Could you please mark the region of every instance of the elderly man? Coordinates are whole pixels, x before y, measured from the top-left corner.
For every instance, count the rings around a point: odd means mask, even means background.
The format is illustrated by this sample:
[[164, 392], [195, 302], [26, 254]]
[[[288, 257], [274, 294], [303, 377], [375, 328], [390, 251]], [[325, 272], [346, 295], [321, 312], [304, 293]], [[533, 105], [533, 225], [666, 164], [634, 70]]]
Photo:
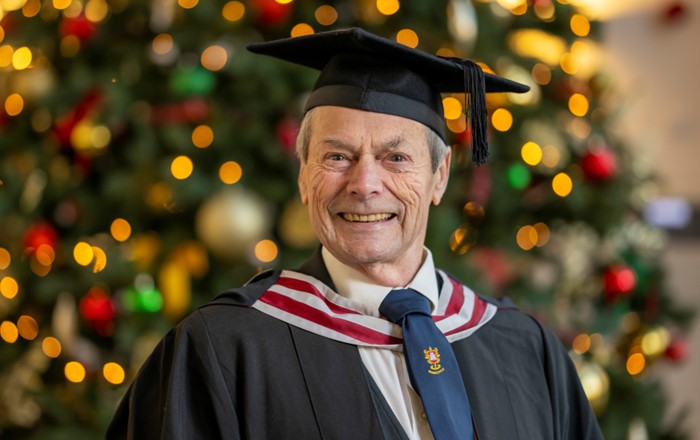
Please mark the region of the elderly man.
[[299, 189], [322, 247], [296, 271], [267, 271], [240, 288], [232, 289], [192, 314], [166, 335], [136, 377], [110, 425], [107, 438], [356, 439], [596, 439], [602, 437], [567, 352], [547, 329], [509, 304], [479, 297], [455, 279], [436, 269], [430, 252], [424, 245], [430, 204], [439, 204], [448, 182], [451, 155], [445, 141], [440, 92], [466, 92], [471, 96], [476, 162], [485, 160], [485, 91], [527, 91], [527, 87], [485, 73], [470, 61], [438, 58], [354, 28], [254, 45], [251, 50], [322, 70], [309, 98], [297, 145], [300, 160]]

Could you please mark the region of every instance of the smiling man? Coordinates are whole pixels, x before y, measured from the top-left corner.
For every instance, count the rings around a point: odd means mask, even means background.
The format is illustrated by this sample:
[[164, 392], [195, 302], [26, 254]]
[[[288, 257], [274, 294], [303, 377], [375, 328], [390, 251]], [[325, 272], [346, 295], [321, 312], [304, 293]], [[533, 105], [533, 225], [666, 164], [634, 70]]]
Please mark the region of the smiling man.
[[527, 87], [483, 72], [469, 60], [439, 58], [356, 29], [351, 29], [251, 45], [250, 50], [322, 70], [308, 101], [297, 144], [300, 163], [299, 192], [322, 246], [300, 269], [264, 272], [242, 287], [229, 290], [188, 317], [166, 335], [137, 375], [113, 418], [106, 438], [357, 439], [598, 439], [602, 437], [571, 360], [557, 339], [536, 321], [510, 304], [478, 296], [456, 279], [435, 268], [431, 253], [424, 245], [430, 205], [439, 203], [447, 186], [451, 156], [445, 140], [441, 92], [469, 93], [471, 104], [475, 163], [486, 161], [484, 92], [526, 92]]

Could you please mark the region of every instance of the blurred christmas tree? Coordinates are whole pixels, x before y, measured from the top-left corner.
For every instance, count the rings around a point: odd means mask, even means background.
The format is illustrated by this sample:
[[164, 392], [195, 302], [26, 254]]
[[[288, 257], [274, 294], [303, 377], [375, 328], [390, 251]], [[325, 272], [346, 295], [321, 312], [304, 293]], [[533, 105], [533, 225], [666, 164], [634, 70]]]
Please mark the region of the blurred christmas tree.
[[154, 0], [1, 0], [0, 7], [0, 293], [0, 434], [5, 438], [89, 438], [100, 436], [124, 388], [161, 335], [184, 315], [229, 286], [240, 285], [263, 267], [295, 267], [317, 244], [303, 206], [297, 201], [294, 144], [302, 102], [315, 77], [313, 72], [245, 52], [246, 43], [355, 25], [441, 55], [470, 57], [495, 72], [532, 86], [527, 96], [489, 96], [492, 155], [491, 164], [477, 169], [468, 164], [470, 133], [462, 111], [464, 96], [445, 96], [446, 120], [453, 134], [455, 159], [450, 193], [432, 215], [429, 244], [438, 263], [486, 295], [511, 295], [522, 308], [543, 320], [558, 333], [571, 352], [607, 438], [681, 438], [664, 416], [664, 398], [652, 374], [655, 362], [683, 360], [686, 344], [682, 333], [690, 318], [674, 309], [665, 290], [659, 254], [664, 245], [664, 234], [642, 223], [639, 213], [648, 200], [652, 169], [635, 152], [612, 136], [609, 124], [616, 112], [610, 79], [601, 72], [593, 22], [565, 0], [500, 0], [496, 2], [393, 0], [203, 2]]

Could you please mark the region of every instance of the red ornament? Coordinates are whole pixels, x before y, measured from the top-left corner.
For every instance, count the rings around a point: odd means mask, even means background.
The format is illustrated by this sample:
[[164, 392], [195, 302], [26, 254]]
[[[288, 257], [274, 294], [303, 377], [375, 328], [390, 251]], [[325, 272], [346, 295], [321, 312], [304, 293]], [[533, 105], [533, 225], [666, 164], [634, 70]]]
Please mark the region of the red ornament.
[[90, 289], [86, 295], [80, 300], [79, 307], [81, 316], [91, 324], [100, 335], [105, 336], [110, 335], [113, 329], [113, 325], [112, 321], [115, 315], [115, 307], [109, 295], [101, 288], [94, 287]]
[[680, 2], [673, 2], [666, 6], [662, 14], [662, 21], [667, 24], [675, 23], [687, 16], [687, 9], [684, 3], [679, 1]]
[[681, 362], [686, 359], [688, 354], [689, 346], [687, 339], [683, 338], [678, 338], [672, 340], [664, 353], [666, 358], [672, 361], [677, 362]]
[[290, 18], [293, 10], [291, 2], [284, 4], [282, 4], [275, 0], [255, 0], [250, 3], [252, 8], [256, 11], [257, 22], [260, 27], [267, 28], [275, 28], [287, 22]]
[[70, 147], [71, 143], [71, 134], [76, 125], [82, 121], [86, 116], [92, 112], [97, 110], [101, 104], [103, 93], [99, 90], [91, 90], [84, 95], [74, 109], [66, 113], [56, 120], [53, 131], [61, 146], [66, 147]]
[[296, 118], [289, 117], [285, 117], [278, 122], [276, 126], [276, 134], [280, 143], [288, 154], [293, 155], [296, 148], [296, 139], [299, 132], [300, 125]]
[[614, 176], [617, 171], [617, 162], [615, 154], [609, 148], [601, 148], [587, 152], [581, 159], [581, 166], [585, 175], [588, 180], [596, 182], [602, 182], [610, 180]]
[[619, 265], [617, 266], [613, 266], [607, 269], [603, 276], [605, 298], [609, 303], [617, 300], [624, 295], [628, 295], [635, 289], [637, 282], [637, 277], [635, 273], [630, 267], [623, 265]]
[[76, 36], [81, 42], [90, 41], [96, 32], [97, 28], [96, 24], [87, 19], [84, 15], [72, 18], [64, 18], [60, 24], [59, 33], [61, 37], [72, 36]]
[[23, 242], [25, 250], [33, 254], [40, 246], [45, 245], [55, 249], [57, 242], [58, 234], [53, 226], [46, 222], [42, 221], [29, 226], [25, 232]]

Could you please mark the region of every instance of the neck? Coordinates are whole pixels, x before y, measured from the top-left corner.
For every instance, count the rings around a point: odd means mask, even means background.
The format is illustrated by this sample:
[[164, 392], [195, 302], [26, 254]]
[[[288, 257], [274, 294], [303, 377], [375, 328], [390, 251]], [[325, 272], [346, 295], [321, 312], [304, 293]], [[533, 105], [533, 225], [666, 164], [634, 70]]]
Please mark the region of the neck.
[[424, 253], [413, 253], [404, 257], [399, 264], [392, 262], [378, 262], [376, 263], [348, 265], [367, 277], [373, 282], [379, 285], [390, 287], [403, 287], [408, 285], [413, 279], [423, 263], [425, 257]]

